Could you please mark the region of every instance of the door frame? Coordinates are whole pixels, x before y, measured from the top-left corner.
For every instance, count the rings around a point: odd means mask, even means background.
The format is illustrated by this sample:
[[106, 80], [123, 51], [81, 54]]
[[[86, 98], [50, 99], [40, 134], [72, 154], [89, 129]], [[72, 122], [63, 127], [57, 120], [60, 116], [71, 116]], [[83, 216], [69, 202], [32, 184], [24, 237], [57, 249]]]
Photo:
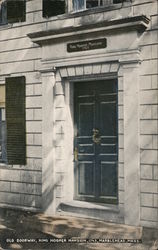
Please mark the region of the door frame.
[[[68, 132], [71, 138], [69, 146], [70, 146], [71, 150], [71, 155], [70, 164], [68, 168], [68, 175], [69, 181], [67, 181], [67, 185], [66, 190], [68, 190], [67, 199], [70, 200], [76, 200], [75, 193], [75, 187], [74, 168], [75, 163], [74, 160], [74, 127], [75, 123], [74, 118], [74, 86], [75, 82], [86, 82], [93, 81], [108, 80], [112, 79], [117, 81], [117, 90], [118, 88], [118, 77], [117, 73], [112, 73], [114, 74], [99, 75], [95, 76], [95, 75], [84, 77], [86, 76], [74, 76], [63, 79], [65, 87], [65, 102], [70, 111], [72, 120], [71, 121], [71, 122], [67, 120], [68, 123], [71, 124], [72, 130], [70, 134], [70, 129]], [[119, 202], [119, 197], [118, 199], [119, 193], [118, 185], [119, 179], [118, 172], [119, 164], [117, 163], [118, 164], [117, 169], [117, 201], [113, 203], [112, 203], [107, 198], [107, 202], [101, 203], [104, 204], [104, 203], [111, 204], [118, 204]], [[116, 118], [118, 122], [118, 102], [117, 104], [117, 116]], [[119, 158], [119, 144], [117, 149], [118, 155]], [[73, 183], [73, 184], [70, 190], [70, 188], [69, 183]], [[97, 203], [98, 202], [92, 201], [93, 203]], [[118, 145], [119, 143], [119, 138], [118, 139]], [[119, 133], [118, 132], [118, 137], [119, 137]], [[118, 124], [117, 122], [117, 126], [118, 128]], [[118, 91], [117, 94], [118, 96]]]

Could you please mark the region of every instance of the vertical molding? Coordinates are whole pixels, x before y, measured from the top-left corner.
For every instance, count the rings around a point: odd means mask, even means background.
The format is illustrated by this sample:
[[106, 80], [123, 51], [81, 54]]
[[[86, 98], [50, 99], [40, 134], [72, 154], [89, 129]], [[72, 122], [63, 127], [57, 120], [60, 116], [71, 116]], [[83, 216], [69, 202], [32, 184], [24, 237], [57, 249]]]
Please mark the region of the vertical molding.
[[53, 138], [54, 136], [54, 111], [53, 113], [54, 105], [54, 87], [55, 81], [54, 72], [49, 71], [51, 72], [42, 72], [42, 126], [42, 143], [43, 147], [42, 154], [42, 206], [43, 212], [47, 213], [45, 214], [51, 215], [55, 214], [55, 196], [54, 192], [55, 188], [54, 167], [55, 167], [54, 160], [55, 159], [54, 152]]
[[140, 154], [139, 135], [140, 131], [139, 126], [139, 71], [138, 62], [123, 64], [123, 74], [124, 96], [124, 171], [125, 189], [124, 196], [125, 218], [125, 224], [134, 225], [140, 225]]

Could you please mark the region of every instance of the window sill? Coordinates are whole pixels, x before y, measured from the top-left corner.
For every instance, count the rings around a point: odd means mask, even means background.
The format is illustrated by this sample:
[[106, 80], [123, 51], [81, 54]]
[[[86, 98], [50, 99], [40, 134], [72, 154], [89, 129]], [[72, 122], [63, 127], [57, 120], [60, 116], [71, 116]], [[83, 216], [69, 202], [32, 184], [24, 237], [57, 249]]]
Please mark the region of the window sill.
[[0, 169], [11, 169], [12, 167], [12, 165], [7, 165], [7, 163], [4, 163], [0, 162]]
[[86, 218], [90, 218], [104, 220], [117, 223], [122, 223], [124, 219], [123, 214], [123, 210], [119, 208], [119, 205], [103, 204], [92, 202], [86, 202], [82, 201], [72, 200], [73, 201], [65, 202], [61, 202], [58, 207], [57, 209], [57, 213], [61, 215], [67, 215], [81, 217]]
[[90, 202], [84, 201], [73, 200], [69, 202], [64, 202], [63, 204], [67, 206], [72, 206], [77, 208], [79, 207], [85, 209], [94, 209], [99, 210], [108, 211], [116, 213], [117, 213], [121, 212], [119, 211], [119, 207], [120, 206], [116, 205], [101, 203]]
[[12, 28], [16, 27], [20, 27], [21, 25], [25, 25], [26, 23], [26, 21], [22, 22], [20, 22], [10, 23], [0, 24], [0, 30]]

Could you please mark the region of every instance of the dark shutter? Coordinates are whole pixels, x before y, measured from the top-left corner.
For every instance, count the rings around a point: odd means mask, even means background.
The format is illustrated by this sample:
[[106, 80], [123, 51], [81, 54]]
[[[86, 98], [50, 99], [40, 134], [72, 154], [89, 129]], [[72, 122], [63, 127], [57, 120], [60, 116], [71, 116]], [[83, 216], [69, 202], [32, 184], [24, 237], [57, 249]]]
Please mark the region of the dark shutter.
[[24, 0], [7, 0], [7, 17], [8, 23], [20, 22], [25, 21], [26, 4], [26, 1]]
[[49, 17], [58, 15], [66, 13], [65, 12], [65, 0], [43, 0], [43, 17]]
[[7, 156], [8, 164], [23, 165], [27, 164], [26, 163], [26, 134], [25, 113], [25, 77], [13, 77], [9, 78], [6, 78], [6, 113], [7, 135]]

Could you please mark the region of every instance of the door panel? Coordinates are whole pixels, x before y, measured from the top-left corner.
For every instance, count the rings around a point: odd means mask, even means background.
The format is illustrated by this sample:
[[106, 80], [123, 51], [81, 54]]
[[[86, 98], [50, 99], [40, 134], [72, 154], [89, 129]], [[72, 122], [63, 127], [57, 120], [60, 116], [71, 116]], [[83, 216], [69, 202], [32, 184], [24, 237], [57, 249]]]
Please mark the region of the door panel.
[[[79, 132], [81, 136], [90, 136], [91, 134], [91, 130], [93, 129], [93, 125], [94, 121], [93, 123], [94, 117], [93, 118], [94, 110], [94, 104], [92, 103], [80, 103], [79, 108]], [[82, 100], [82, 102], [84, 101], [86, 100]]]
[[94, 163], [92, 162], [82, 162], [81, 164], [80, 162], [78, 166], [79, 170], [79, 194], [92, 195], [94, 195]]
[[104, 80], [106, 81], [79, 82], [74, 84], [74, 115], [75, 135], [74, 139], [75, 161], [74, 167], [75, 179], [75, 199], [91, 201], [115, 203], [117, 202], [117, 175], [118, 145], [117, 116], [117, 85], [116, 80]]
[[116, 175], [116, 166], [115, 162], [103, 162], [102, 160], [101, 165], [101, 196], [105, 196], [106, 197], [111, 196], [116, 196], [117, 186], [115, 185], [117, 176]]

